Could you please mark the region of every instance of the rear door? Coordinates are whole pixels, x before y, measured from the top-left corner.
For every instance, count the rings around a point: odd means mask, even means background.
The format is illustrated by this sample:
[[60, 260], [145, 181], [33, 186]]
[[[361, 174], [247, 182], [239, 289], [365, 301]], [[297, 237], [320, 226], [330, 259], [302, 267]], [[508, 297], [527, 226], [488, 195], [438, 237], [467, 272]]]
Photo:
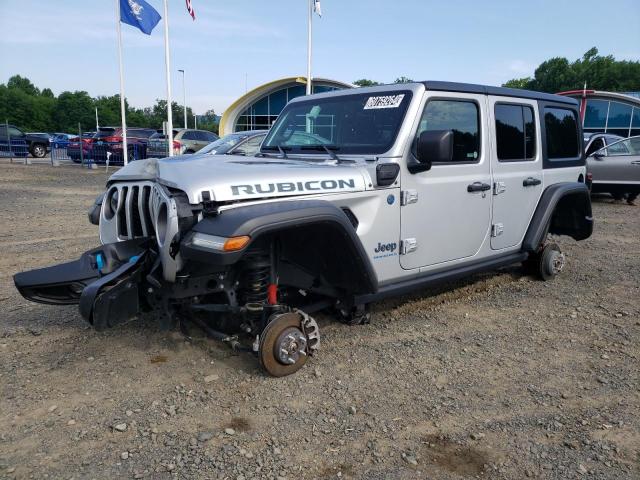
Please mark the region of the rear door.
[[540, 124], [537, 101], [518, 98], [498, 97], [489, 97], [489, 108], [494, 131], [492, 138], [491, 160], [493, 176], [492, 193], [493, 197], [492, 212], [491, 249], [498, 250], [511, 247], [519, 244], [522, 240], [543, 190], [542, 179], [542, 168], [541, 135], [536, 126]]

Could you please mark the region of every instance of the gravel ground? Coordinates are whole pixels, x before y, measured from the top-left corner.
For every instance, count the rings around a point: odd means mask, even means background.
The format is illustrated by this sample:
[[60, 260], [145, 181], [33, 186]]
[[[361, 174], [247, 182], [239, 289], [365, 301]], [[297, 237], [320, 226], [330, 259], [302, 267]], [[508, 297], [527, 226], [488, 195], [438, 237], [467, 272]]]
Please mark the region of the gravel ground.
[[579, 243], [567, 238], [558, 239], [569, 260], [562, 275], [548, 284], [522, 275], [516, 267], [374, 305], [371, 326], [347, 327], [324, 315], [318, 318], [323, 338], [321, 353], [294, 376], [278, 379], [264, 377], [255, 359], [200, 337], [189, 343], [178, 333], [157, 331], [151, 319], [143, 318], [107, 332], [97, 333], [84, 323], [75, 307], [53, 307], [26, 302], [13, 288], [12, 273], [75, 258], [98, 243], [96, 228], [88, 223], [85, 212], [108, 178], [102, 170], [0, 164], [0, 423], [0, 478], [90, 478], [367, 479], [465, 479], [469, 478], [620, 479], [640, 478], [640, 345], [640, 209], [611, 203], [609, 198], [594, 199], [595, 233], [591, 239]]

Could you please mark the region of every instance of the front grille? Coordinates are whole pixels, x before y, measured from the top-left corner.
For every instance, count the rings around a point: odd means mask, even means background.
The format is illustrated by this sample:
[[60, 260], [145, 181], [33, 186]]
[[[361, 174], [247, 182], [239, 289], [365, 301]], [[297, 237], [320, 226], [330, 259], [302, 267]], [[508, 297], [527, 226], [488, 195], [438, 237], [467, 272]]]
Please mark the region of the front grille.
[[[166, 280], [171, 282], [175, 281], [176, 272], [182, 267], [182, 260], [179, 254], [172, 253], [172, 240], [178, 238], [179, 226], [176, 201], [160, 184], [148, 181], [118, 182], [111, 185], [108, 190], [103, 203], [99, 225], [101, 242], [105, 244], [145, 237], [156, 237], [157, 249], [162, 265], [163, 275]], [[117, 204], [112, 209], [113, 199], [117, 193]]]
[[152, 191], [151, 186], [133, 185], [123, 186], [119, 189], [119, 195], [118, 208], [116, 213], [117, 219], [117, 235], [119, 239], [125, 240], [154, 235], [155, 231], [152, 220], [155, 216], [151, 211], [152, 199]]

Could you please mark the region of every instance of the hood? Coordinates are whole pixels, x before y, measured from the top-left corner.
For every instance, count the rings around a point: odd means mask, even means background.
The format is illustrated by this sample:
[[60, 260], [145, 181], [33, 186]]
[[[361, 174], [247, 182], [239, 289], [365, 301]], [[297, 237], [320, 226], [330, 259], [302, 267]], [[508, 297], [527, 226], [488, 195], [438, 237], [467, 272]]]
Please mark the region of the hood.
[[366, 170], [355, 164], [343, 164], [325, 163], [319, 160], [310, 160], [261, 158], [227, 155], [204, 155], [200, 156], [196, 154], [162, 159], [150, 159], [132, 162], [110, 177], [109, 183], [117, 181], [151, 180], [184, 191], [193, 205], [202, 202], [202, 192], [208, 192], [212, 201], [228, 201], [278, 197], [363, 191], [366, 189]]

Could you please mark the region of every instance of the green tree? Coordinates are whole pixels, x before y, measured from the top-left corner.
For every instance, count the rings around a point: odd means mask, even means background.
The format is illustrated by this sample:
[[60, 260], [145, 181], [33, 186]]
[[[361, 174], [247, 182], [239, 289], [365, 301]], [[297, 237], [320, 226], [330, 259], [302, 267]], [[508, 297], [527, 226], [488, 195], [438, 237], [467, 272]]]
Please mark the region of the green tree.
[[367, 87], [380, 85], [380, 83], [369, 79], [363, 79], [365, 78], [354, 81], [353, 84], [359, 87]]
[[207, 130], [212, 132], [218, 134], [219, 128], [219, 123], [220, 117], [215, 113], [214, 109], [209, 109], [202, 115], [198, 115], [198, 129]]
[[397, 78], [396, 79], [394, 82], [395, 84], [410, 83], [415, 81], [405, 76], [402, 76]]
[[83, 130], [93, 130], [95, 123], [95, 115], [93, 99], [84, 91], [69, 92], [65, 91], [60, 94], [57, 100], [57, 104], [52, 116], [54, 129], [58, 131], [74, 133], [78, 131], [78, 124], [80, 123]]
[[508, 81], [504, 84], [502, 85], [505, 87], [521, 89], [526, 89], [530, 88], [530, 85], [532, 81], [532, 77], [524, 77], [526, 78], [513, 79]]
[[18, 75], [14, 75], [9, 79], [7, 83], [7, 87], [11, 89], [18, 89], [24, 92], [25, 94], [35, 96], [40, 94], [39, 90], [28, 78]]
[[640, 91], [640, 62], [634, 61], [618, 61], [612, 55], [604, 56], [599, 55], [598, 48], [592, 47], [581, 58], [571, 62], [565, 58], [557, 57], [545, 61], [537, 67], [533, 78], [525, 78], [509, 80], [504, 86], [529, 89], [552, 93], [568, 90], [583, 88], [584, 84], [590, 89], [614, 91]]

